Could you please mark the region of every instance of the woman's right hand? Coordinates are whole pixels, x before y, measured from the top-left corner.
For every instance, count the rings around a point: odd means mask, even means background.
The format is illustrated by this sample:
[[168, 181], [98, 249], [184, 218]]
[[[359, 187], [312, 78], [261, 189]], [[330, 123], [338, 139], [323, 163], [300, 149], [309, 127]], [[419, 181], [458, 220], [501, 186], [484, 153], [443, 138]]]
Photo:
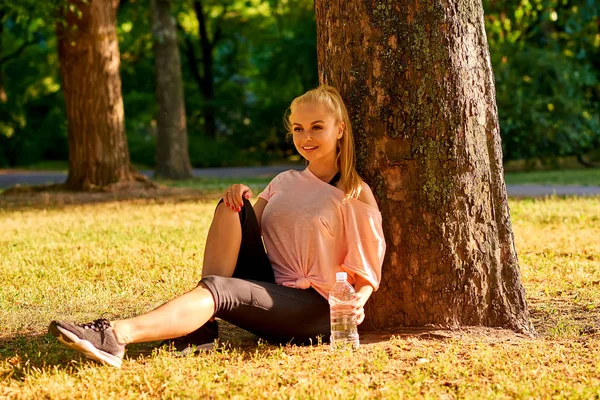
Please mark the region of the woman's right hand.
[[247, 186], [243, 184], [234, 184], [226, 190], [223, 196], [224, 201], [226, 206], [230, 208], [234, 211], [239, 212], [243, 206], [243, 199], [248, 199], [253, 196], [251, 189]]

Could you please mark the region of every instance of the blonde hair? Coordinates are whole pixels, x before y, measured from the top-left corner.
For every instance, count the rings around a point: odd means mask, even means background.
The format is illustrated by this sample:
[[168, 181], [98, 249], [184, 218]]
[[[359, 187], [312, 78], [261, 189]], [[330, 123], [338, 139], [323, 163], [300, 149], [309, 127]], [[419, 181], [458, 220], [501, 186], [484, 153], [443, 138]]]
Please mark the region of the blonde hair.
[[354, 142], [351, 125], [348, 113], [342, 98], [338, 91], [333, 87], [326, 85], [322, 85], [294, 99], [288, 109], [284, 123], [289, 136], [293, 135], [293, 131], [291, 126], [291, 122], [289, 118], [294, 108], [302, 104], [312, 104], [324, 107], [333, 114], [337, 124], [344, 122], [344, 128], [342, 136], [338, 141], [336, 161], [336, 165], [340, 173], [340, 182], [344, 189], [346, 198], [358, 198], [362, 188], [362, 181], [355, 168], [355, 155]]

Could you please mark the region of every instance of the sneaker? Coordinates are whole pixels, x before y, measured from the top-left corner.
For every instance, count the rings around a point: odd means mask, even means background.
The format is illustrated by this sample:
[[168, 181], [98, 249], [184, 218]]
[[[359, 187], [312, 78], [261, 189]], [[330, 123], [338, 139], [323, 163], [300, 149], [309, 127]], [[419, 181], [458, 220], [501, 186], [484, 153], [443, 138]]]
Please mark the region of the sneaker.
[[186, 335], [178, 338], [163, 341], [160, 345], [166, 345], [173, 348], [178, 356], [186, 356], [199, 353], [201, 351], [206, 351], [214, 349], [214, 342], [218, 337], [218, 324], [216, 320], [208, 322], [197, 330]]
[[109, 321], [105, 319], [98, 319], [93, 322], [81, 325], [77, 325], [61, 321], [52, 321], [49, 327], [49, 332], [65, 345], [70, 348], [81, 352], [89, 358], [99, 362], [120, 368], [124, 354], [125, 346], [118, 343]]

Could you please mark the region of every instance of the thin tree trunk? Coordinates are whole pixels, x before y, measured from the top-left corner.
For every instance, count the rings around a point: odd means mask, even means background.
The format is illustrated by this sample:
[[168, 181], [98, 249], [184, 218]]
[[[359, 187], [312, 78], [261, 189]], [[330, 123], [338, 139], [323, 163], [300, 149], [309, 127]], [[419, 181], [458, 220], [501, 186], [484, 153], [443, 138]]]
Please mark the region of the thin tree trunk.
[[[121, 91], [121, 81], [119, 72], [120, 58], [116, 28], [116, 14], [118, 1], [114, 0], [69, 0], [64, 9], [64, 21], [57, 24], [58, 47], [63, 91], [65, 99], [68, 122], [69, 170], [66, 187], [77, 190], [87, 190], [105, 186], [145, 180], [142, 176], [134, 171], [130, 163], [128, 147], [125, 134], [123, 101]], [[80, 15], [70, 10], [68, 6], [73, 6]]]
[[338, 87], [348, 104], [357, 141], [359, 171], [374, 191], [382, 211], [388, 247], [381, 286], [367, 305], [367, 328], [394, 326], [433, 326], [454, 328], [465, 325], [478, 325], [504, 327], [523, 332], [533, 332], [515, 250], [504, 179], [494, 84], [484, 26], [481, 0], [437, 0], [426, 2], [407, 0], [384, 2], [372, 0], [316, 0], [320, 80]]
[[[7, 100], [7, 95], [4, 86], [4, 79], [5, 77], [1, 62], [0, 64], [0, 103], [6, 103], [8, 99]], [[4, 10], [0, 10], [0, 60], [3, 56], [2, 38], [4, 29], [4, 24], [2, 23], [5, 14]]]
[[155, 67], [156, 95], [158, 106], [158, 127], [155, 176], [173, 179], [182, 179], [191, 177], [192, 173], [188, 149], [188, 143], [183, 86], [181, 74], [181, 64], [177, 39], [176, 25], [170, 11], [170, 0], [151, 0], [152, 14], [152, 28], [154, 39]]
[[198, 31], [202, 56], [203, 73], [202, 75], [201, 90], [203, 94], [204, 102], [203, 111], [205, 136], [212, 138], [216, 138], [216, 118], [214, 106], [215, 95], [214, 80], [214, 70], [213, 66], [214, 62], [213, 51], [215, 45], [219, 39], [220, 25], [212, 41], [210, 41], [206, 24], [206, 16], [203, 9], [201, 0], [195, 0], [194, 7], [197, 16], [198, 24]]

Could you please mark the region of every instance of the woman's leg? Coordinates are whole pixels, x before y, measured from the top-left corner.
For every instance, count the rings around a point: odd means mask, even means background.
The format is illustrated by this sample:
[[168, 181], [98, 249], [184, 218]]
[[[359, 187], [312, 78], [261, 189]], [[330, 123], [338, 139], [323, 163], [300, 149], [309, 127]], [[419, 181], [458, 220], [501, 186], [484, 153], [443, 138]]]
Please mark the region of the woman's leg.
[[244, 205], [239, 213], [232, 210], [226, 206], [221, 201], [217, 207], [208, 235], [205, 249], [202, 278], [213, 275], [227, 277], [232, 277], [269, 282], [274, 282], [273, 270], [264, 248], [258, 222], [252, 206], [249, 200], [243, 199]]
[[[212, 276], [233, 277], [263, 281], [274, 282], [274, 277], [272, 268], [265, 251], [257, 219], [252, 206], [248, 200], [244, 198], [244, 205], [239, 213], [232, 210], [224, 204], [222, 200], [218, 203], [208, 235], [205, 250], [202, 277]], [[161, 343], [171, 345], [182, 354], [188, 353], [194, 349], [206, 349], [211, 347], [218, 335], [218, 323], [213, 318], [196, 330], [184, 336]]]
[[317, 343], [320, 336], [324, 342], [329, 340], [330, 330], [329, 305], [327, 300], [312, 288], [304, 290], [282, 286], [272, 283], [214, 276], [208, 276], [201, 281], [213, 294], [215, 309], [215, 316], [253, 333], [269, 341], [283, 343]]
[[190, 333], [207, 322], [214, 315], [215, 305], [211, 292], [204, 285], [200, 285], [187, 293], [172, 300], [149, 312], [130, 319], [114, 321], [112, 327], [118, 342], [124, 344], [144, 342], [174, 338]]
[[206, 323], [214, 313], [215, 305], [211, 292], [204, 285], [200, 285], [191, 291], [168, 302], [154, 310], [134, 318], [116, 321], [111, 324], [108, 320], [101, 319], [85, 324], [75, 324], [64, 321], [52, 321], [49, 327], [49, 332], [68, 347], [81, 352], [91, 359], [117, 367], [121, 366], [126, 344], [172, 338], [189, 333]]
[[209, 230], [206, 242], [202, 272], [202, 277], [213, 275], [231, 277], [234, 272], [238, 258], [242, 239], [242, 229], [238, 213], [232, 210], [221, 201], [217, 207]]

